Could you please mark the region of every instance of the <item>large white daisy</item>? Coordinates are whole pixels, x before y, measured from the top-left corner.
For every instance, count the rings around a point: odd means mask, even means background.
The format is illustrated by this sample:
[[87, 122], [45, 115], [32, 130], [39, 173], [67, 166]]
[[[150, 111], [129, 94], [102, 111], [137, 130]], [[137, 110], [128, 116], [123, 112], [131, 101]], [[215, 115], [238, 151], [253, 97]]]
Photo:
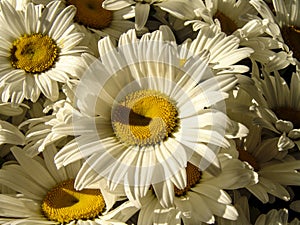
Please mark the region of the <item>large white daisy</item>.
[[106, 0], [102, 3], [104, 8], [110, 10], [117, 10], [129, 8], [134, 7], [134, 11], [123, 15], [127, 18], [135, 17], [135, 26], [137, 30], [141, 30], [145, 25], [147, 21], [149, 14], [151, 6], [156, 6], [176, 17], [182, 19], [191, 19], [191, 15], [193, 15], [194, 5], [194, 0], [148, 0], [144, 1], [140, 0], [134, 1], [136, 0], [125, 0], [121, 1], [117, 0]]
[[95, 189], [87, 189], [80, 191], [74, 190], [74, 180], [80, 167], [80, 161], [59, 170], [57, 170], [53, 161], [53, 157], [57, 152], [56, 148], [52, 145], [47, 148], [42, 154], [43, 158], [39, 157], [32, 158], [28, 157], [22, 149], [15, 147], [11, 149], [18, 163], [9, 163], [4, 165], [0, 170], [0, 183], [16, 191], [18, 194], [0, 194], [0, 221], [4, 224], [76, 224], [80, 225], [87, 224], [94, 225], [99, 224], [101, 220], [99, 216], [109, 211], [118, 198], [118, 197], [105, 191], [101, 184]]
[[59, 1], [50, 2], [47, 6], [28, 4], [24, 11], [18, 11], [6, 1], [1, 2], [0, 26], [2, 31], [0, 35], [1, 42], [0, 47], [0, 60], [1, 64], [0, 73], [0, 85], [3, 89], [1, 97], [4, 102], [10, 101], [14, 103], [20, 103], [25, 99], [29, 99], [35, 103], [42, 92], [48, 98], [53, 101], [57, 100], [59, 93], [59, 87], [58, 83], [66, 83], [70, 77], [77, 77], [77, 68], [81, 66], [82, 59], [79, 55], [87, 49], [78, 45], [84, 35], [74, 31], [74, 26], [72, 20], [76, 12], [75, 8], [70, 6], [61, 11], [59, 7], [62, 3]]
[[118, 184], [122, 183], [135, 193], [127, 193], [137, 199], [145, 195], [151, 184], [159, 197], [163, 196], [162, 204], [167, 205], [172, 201], [162, 193], [164, 187], [160, 182], [170, 179], [181, 189], [186, 186], [186, 178], [185, 167], [190, 160], [202, 169], [207, 168], [211, 163], [216, 164], [216, 153], [220, 148], [228, 145], [226, 138], [227, 132], [234, 136], [243, 136], [247, 130], [243, 126], [232, 121], [223, 113], [224, 107], [223, 100], [227, 97], [226, 90], [233, 89], [238, 79], [233, 75], [221, 75], [214, 77], [205, 61], [195, 55], [183, 60], [178, 56], [180, 51], [175, 41], [164, 41], [164, 37], [169, 37], [170, 30], [163, 27], [159, 31], [144, 35], [140, 40], [136, 38], [135, 30], [131, 30], [120, 37], [119, 46], [115, 47], [108, 37], [99, 41], [100, 59], [95, 61], [82, 79], [77, 90], [77, 100], [76, 104], [80, 113], [74, 113], [73, 118], [74, 127], [71, 131], [78, 136], [75, 141], [67, 145], [56, 155], [55, 162], [59, 168], [81, 158], [86, 158], [86, 162], [82, 168], [76, 181], [76, 187], [80, 189], [89, 183], [89, 179], [96, 179], [89, 175], [90, 171], [96, 171], [99, 175], [107, 178], [109, 187], [112, 191]]
[[273, 3], [275, 14], [272, 11], [268, 6], [263, 0], [250, 0], [250, 2], [257, 10], [263, 18], [270, 20], [270, 21], [279, 25], [281, 31], [280, 36], [281, 34], [281, 40], [287, 45], [286, 48], [288, 52], [289, 48], [293, 53], [293, 55], [299, 62], [300, 58], [299, 45], [300, 20], [299, 1], [286, 0], [272, 0]]

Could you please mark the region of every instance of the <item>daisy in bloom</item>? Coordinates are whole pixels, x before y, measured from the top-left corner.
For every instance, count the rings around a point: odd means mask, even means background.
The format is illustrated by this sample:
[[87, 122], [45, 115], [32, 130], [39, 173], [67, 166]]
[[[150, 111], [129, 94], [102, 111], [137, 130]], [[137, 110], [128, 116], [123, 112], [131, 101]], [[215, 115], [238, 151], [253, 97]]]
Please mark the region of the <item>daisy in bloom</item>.
[[247, 129], [243, 126], [232, 121], [223, 113], [224, 107], [223, 101], [227, 96], [226, 91], [235, 87], [238, 78], [231, 74], [213, 76], [206, 62], [196, 55], [183, 61], [179, 56], [180, 51], [175, 41], [163, 41], [170, 36], [170, 30], [161, 26], [161, 30], [144, 35], [141, 39], [137, 39], [135, 31], [131, 30], [120, 37], [119, 44], [116, 48], [108, 37], [99, 41], [100, 60], [96, 60], [82, 78], [76, 91], [76, 106], [78, 110], [73, 115], [73, 126], [70, 131], [77, 137], [71, 145], [65, 145], [55, 157], [55, 163], [59, 168], [84, 157], [86, 160], [78, 175], [75, 184], [78, 189], [85, 187], [94, 177], [90, 175], [90, 171], [96, 171], [99, 177], [107, 177], [109, 189], [113, 190], [119, 184], [124, 184], [127, 195], [136, 199], [145, 196], [151, 185], [161, 200], [162, 205], [166, 206], [172, 204], [172, 192], [168, 192], [170, 187], [160, 182], [168, 180], [182, 190], [186, 185], [186, 170], [187, 162], [191, 161], [203, 170], [212, 164], [218, 167], [216, 155], [220, 147], [229, 146], [226, 137], [228, 130], [232, 131], [231, 135], [242, 136], [246, 135]]
[[35, 6], [30, 2], [24, 11], [18, 11], [6, 1], [1, 1], [0, 27], [2, 31], [0, 35], [1, 42], [0, 53], [0, 60], [1, 64], [0, 73], [0, 85], [3, 89], [1, 99], [5, 102], [10, 101], [19, 104], [25, 99], [29, 99], [33, 102], [37, 101], [41, 93], [49, 99], [53, 101], [58, 100], [59, 91], [59, 87], [58, 83], [66, 83], [70, 77], [76, 77], [77, 68], [80, 67], [82, 59], [79, 55], [87, 49], [78, 45], [84, 35], [74, 31], [74, 25], [72, 25], [72, 20], [75, 15], [76, 11], [74, 7], [70, 6], [61, 11], [58, 9], [61, 3], [60, 1], [55, 1], [50, 3], [43, 9], [42, 5]]
[[188, 39], [181, 45], [180, 50], [180, 57], [183, 62], [194, 55], [200, 55], [203, 59], [208, 60], [209, 65], [216, 75], [225, 74], [237, 74], [244, 73], [249, 71], [249, 67], [239, 63], [240, 61], [249, 57], [253, 53], [253, 49], [246, 47], [239, 47], [240, 40], [232, 35], [228, 36], [226, 34], [215, 27], [203, 27], [199, 32], [197, 36], [193, 41]]
[[272, 139], [261, 140], [261, 133], [254, 129], [249, 129], [256, 132], [250, 132], [245, 140], [238, 143], [236, 149], [232, 148], [227, 152], [232, 156], [239, 159], [249, 165], [258, 175], [258, 184], [248, 185], [245, 188], [249, 191], [263, 203], [269, 202], [271, 198], [277, 197], [283, 200], [287, 201], [290, 199], [290, 195], [286, 187], [289, 185], [299, 185], [300, 181], [300, 175], [298, 171], [300, 167], [299, 161], [294, 159], [293, 157], [285, 154], [280, 154], [277, 149], [276, 145]]
[[279, 25], [281, 33], [281, 39], [286, 45], [287, 50], [291, 50], [293, 53], [293, 55], [299, 62], [300, 58], [299, 46], [300, 20], [299, 1], [286, 0], [272, 0], [275, 13], [275, 15], [272, 11], [268, 6], [263, 0], [250, 0], [250, 3], [255, 7], [262, 17], [267, 19]]
[[[258, 106], [255, 108], [258, 114], [258, 118], [255, 118], [254, 122], [258, 125], [264, 128], [264, 134], [267, 138], [271, 138], [276, 143], [278, 151], [282, 151], [294, 148], [296, 144], [300, 148], [300, 126], [299, 113], [300, 109], [299, 102], [300, 92], [299, 94], [300, 77], [300, 73], [296, 72], [292, 74], [290, 86], [282, 79], [276, 70], [273, 76], [265, 72], [263, 73], [264, 79], [254, 78], [261, 94], [264, 97], [258, 100]], [[253, 89], [248, 89], [249, 93], [253, 93]]]
[[230, 155], [221, 153], [218, 157], [220, 161], [221, 168], [221, 172], [218, 176], [214, 176], [204, 171], [200, 171], [199, 168], [188, 162], [186, 169], [187, 177], [187, 186], [183, 189], [179, 189], [173, 185], [172, 188], [175, 193], [174, 206], [166, 209], [162, 208], [157, 198], [150, 189], [146, 197], [141, 200], [142, 204], [138, 219], [138, 224], [146, 225], [155, 224], [180, 224], [181, 219], [184, 224], [214, 224], [217, 217], [230, 220], [236, 220], [238, 217], [238, 213], [236, 209], [231, 203], [231, 198], [227, 192], [223, 189], [235, 189], [243, 187], [248, 184], [256, 182], [256, 178], [254, 173], [248, 169], [246, 165], [236, 159], [233, 159]]
[[[76, 7], [76, 13], [74, 19], [77, 29], [85, 34], [85, 38], [80, 43], [86, 45], [97, 52], [97, 43], [100, 38], [108, 35], [118, 41], [119, 36], [123, 33], [130, 29], [134, 28], [134, 22], [132, 22], [123, 18], [123, 15], [127, 14], [132, 9], [128, 8], [113, 11], [107, 10], [102, 7], [103, 0], [63, 0], [63, 8], [67, 7], [71, 5]], [[45, 5], [49, 3], [57, 0], [30, 0], [36, 4], [43, 4]]]
[[129, 18], [135, 17], [135, 28], [140, 31], [145, 25], [147, 21], [149, 14], [151, 6], [156, 6], [176, 17], [182, 19], [191, 19], [191, 15], [193, 14], [194, 7], [193, 9], [194, 1], [192, 0], [145, 0], [147, 1], [139, 0], [125, 0], [121, 1], [117, 0], [105, 0], [103, 3], [103, 8], [110, 10], [117, 10], [134, 7], [134, 11], [127, 13], [124, 17]]
[[[199, 30], [206, 26], [215, 26], [224, 32], [228, 35], [232, 34], [240, 39], [240, 46], [246, 46], [255, 50], [250, 57], [253, 63], [259, 62], [260, 64], [267, 65], [269, 69], [276, 70], [283, 69], [293, 61], [290, 53], [283, 51], [284, 47], [279, 38], [280, 34], [280, 31], [276, 24], [269, 21], [267, 19], [263, 20], [257, 17], [257, 13], [252, 5], [248, 1], [238, 0], [224, 1], [226, 0], [219, 0], [215, 1], [205, 1], [205, 5], [203, 1], [198, 1], [197, 8], [195, 11], [195, 19], [188, 21], [184, 24], [192, 24], [194, 30]], [[279, 53], [277, 49], [281, 49]], [[275, 48], [277, 52], [274, 52]]]
[[18, 192], [18, 194], [0, 194], [0, 219], [3, 224], [79, 224], [88, 224], [92, 225], [99, 224], [99, 216], [106, 213], [113, 205], [117, 199], [117, 196], [111, 194], [102, 189], [101, 185], [96, 189], [85, 189], [77, 192], [74, 188], [74, 180], [80, 167], [80, 163], [78, 162], [61, 169], [57, 170], [53, 161], [53, 158], [57, 151], [52, 144], [43, 154], [43, 159], [39, 157], [32, 158], [28, 157], [22, 149], [16, 147], [12, 148], [12, 152], [18, 162], [5, 164], [0, 171], [0, 183]]
[[243, 27], [247, 22], [247, 16], [250, 16], [251, 14], [255, 14], [255, 10], [249, 3], [249, 1], [235, 0], [209, 0], [204, 2], [202, 1], [195, 1], [196, 9], [194, 10], [195, 16], [199, 20], [192, 20], [187, 23], [193, 23], [194, 30], [198, 30], [205, 26], [215, 24], [221, 27], [222, 31], [229, 35], [236, 31], [239, 28]]

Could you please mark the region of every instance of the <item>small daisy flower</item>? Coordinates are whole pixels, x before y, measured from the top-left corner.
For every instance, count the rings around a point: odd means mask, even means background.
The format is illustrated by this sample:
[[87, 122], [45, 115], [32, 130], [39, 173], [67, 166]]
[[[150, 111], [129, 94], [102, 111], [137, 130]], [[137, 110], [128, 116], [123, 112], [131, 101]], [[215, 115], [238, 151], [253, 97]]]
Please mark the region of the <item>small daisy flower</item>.
[[218, 156], [220, 160], [221, 170], [220, 174], [218, 176], [214, 176], [204, 171], [200, 171], [199, 168], [188, 162], [186, 169], [187, 177], [187, 186], [183, 189], [179, 189], [174, 184], [169, 188], [175, 193], [174, 206], [166, 209], [162, 208], [156, 196], [150, 190], [147, 196], [142, 199], [142, 204], [138, 219], [138, 224], [148, 225], [153, 224], [180, 224], [181, 219], [183, 224], [214, 224], [216, 217], [219, 217], [230, 220], [235, 220], [239, 217], [236, 209], [231, 203], [231, 198], [227, 192], [223, 189], [235, 189], [243, 187], [248, 184], [255, 182], [255, 176], [243, 163], [238, 160], [233, 158], [227, 154], [219, 154]]
[[[280, 77], [279, 73], [276, 70], [273, 76], [268, 73], [263, 73], [264, 79], [254, 78], [257, 82], [259, 90], [263, 97], [258, 102], [258, 106], [254, 108], [256, 109], [259, 117], [255, 118], [254, 122], [264, 128], [266, 138], [273, 138], [277, 145], [278, 150], [281, 151], [292, 149], [296, 145], [300, 148], [300, 135], [299, 131], [300, 127], [299, 113], [300, 109], [299, 102], [300, 92], [299, 94], [300, 77], [300, 73], [296, 72], [292, 74], [290, 86], [286, 83], [284, 79]], [[249, 89], [249, 93], [253, 93], [253, 90]]]
[[156, 6], [176, 17], [180, 19], [190, 19], [193, 13], [194, 7], [193, 9], [194, 2], [190, 0], [148, 0], [144, 1], [140, 0], [126, 0], [122, 1], [116, 0], [106, 0], [102, 3], [104, 8], [110, 10], [117, 10], [129, 8], [134, 7], [134, 12], [131, 12], [124, 16], [127, 18], [135, 17], [135, 28], [140, 31], [145, 25], [147, 21], [149, 14], [151, 6]]
[[[86, 37], [82, 40], [81, 44], [87, 45], [93, 50], [97, 51], [97, 43], [100, 38], [108, 35], [117, 41], [120, 35], [130, 29], [134, 28], [134, 22], [132, 22], [123, 18], [123, 15], [127, 14], [132, 9], [128, 8], [113, 11], [107, 10], [102, 7], [103, 0], [63, 0], [64, 5], [63, 8], [71, 5], [77, 8], [74, 21], [79, 31], [84, 33]], [[30, 0], [36, 4], [47, 4], [52, 1], [57, 1], [55, 0]]]
[[270, 201], [270, 196], [274, 196], [286, 201], [290, 200], [290, 195], [286, 187], [289, 185], [300, 185], [300, 175], [298, 171], [300, 167], [299, 161], [288, 155], [279, 153], [273, 139], [261, 140], [261, 134], [259, 130], [251, 129], [252, 130], [244, 140], [238, 142], [236, 149], [230, 148], [227, 152], [235, 158], [237, 158], [249, 165], [251, 169], [257, 173], [258, 177], [258, 183], [246, 186], [245, 188], [249, 191], [263, 203], [266, 203]]
[[[59, 95], [59, 87], [58, 83], [66, 83], [72, 77], [77, 77], [76, 71], [81, 64], [80, 54], [87, 49], [78, 45], [84, 35], [74, 31], [75, 27], [72, 24], [72, 20], [75, 15], [76, 11], [74, 7], [70, 6], [61, 11], [58, 9], [61, 3], [59, 0], [48, 4], [44, 9], [42, 5], [35, 6], [30, 2], [24, 11], [18, 11], [11, 5], [5, 1], [0, 3], [1, 8], [0, 25], [2, 31], [0, 35], [1, 42], [0, 55], [1, 68], [0, 69], [0, 85], [3, 89], [1, 99], [5, 102], [10, 101], [19, 104], [25, 99], [29, 99], [33, 102], [37, 101], [41, 92], [49, 99], [53, 101], [57, 100]], [[74, 60], [77, 62], [75, 65]]]
[[12, 148], [12, 152], [19, 164], [13, 163], [5, 164], [0, 171], [0, 183], [18, 192], [18, 194], [0, 194], [0, 219], [4, 222], [1, 224], [19, 224], [23, 223], [30, 224], [73, 224], [82, 225], [87, 223], [91, 225], [96, 225], [100, 220], [98, 216], [110, 210], [112, 206], [117, 199], [117, 197], [105, 191], [101, 186], [96, 189], [87, 189], [80, 191], [74, 190], [74, 180], [80, 167], [80, 162], [75, 163], [65, 168], [57, 170], [53, 161], [53, 158], [57, 151], [54, 146], [50, 146], [43, 154], [43, 159], [39, 157], [32, 158], [28, 157], [22, 149], [16, 147]]
[[[181, 189], [186, 186], [186, 174], [184, 169], [190, 159], [203, 170], [216, 162], [216, 153], [220, 147], [225, 147], [228, 143], [226, 137], [227, 131], [236, 128], [238, 136], [246, 136], [247, 129], [231, 120], [222, 112], [223, 106], [222, 102], [227, 96], [226, 91], [234, 88], [237, 80], [233, 74], [214, 76], [211, 72], [205, 61], [195, 55], [182, 61], [179, 55], [180, 51], [175, 41], [164, 41], [164, 37], [169, 37], [170, 30], [162, 26], [162, 30], [144, 35], [141, 39], [137, 39], [133, 29], [120, 37], [119, 44], [116, 48], [108, 37], [99, 41], [100, 59], [94, 62], [81, 81], [76, 92], [76, 106], [81, 114], [73, 113], [73, 128], [69, 130], [77, 137], [72, 144], [64, 146], [55, 158], [56, 166], [61, 167], [84, 157], [86, 161], [80, 172], [76, 181], [76, 186], [79, 190], [87, 184], [90, 171], [96, 171], [99, 175], [107, 178], [109, 187], [112, 191], [119, 183], [129, 187], [128, 191], [133, 191], [136, 199], [145, 195], [151, 184], [154, 188], [158, 196], [162, 196], [163, 189], [167, 187], [161, 185], [161, 181], [172, 179]], [[165, 196], [162, 201], [165, 206], [173, 201]], [[172, 178], [175, 173], [176, 177]]]
[[239, 1], [233, 0], [228, 1], [224, 0], [217, 0], [215, 1], [209, 0], [204, 2], [202, 1], [197, 1], [196, 8], [194, 12], [196, 16], [193, 18], [199, 18], [199, 20], [195, 19], [188, 22], [193, 24], [194, 30], [198, 30], [205, 26], [212, 25], [214, 24], [220, 27], [222, 31], [229, 35], [236, 31], [239, 28], [243, 27], [247, 22], [247, 15], [248, 17], [252, 14], [256, 14], [254, 8], [250, 5], [248, 1], [238, 0]]
[[299, 46], [300, 30], [300, 20], [299, 1], [295, 1], [273, 0], [273, 3], [275, 14], [272, 11], [268, 6], [263, 0], [250, 0], [250, 2], [257, 10], [263, 18], [267, 19], [272, 22], [278, 24], [280, 28], [281, 41], [282, 41], [289, 47], [286, 47], [288, 51], [290, 49], [293, 53], [293, 55], [299, 62], [300, 58]]
[[[197, 8], [195, 11], [195, 16], [194, 20], [188, 21], [184, 24], [192, 24], [194, 30], [199, 30], [206, 26], [215, 26], [228, 35], [234, 35], [240, 39], [240, 46], [244, 46], [252, 48], [254, 51], [250, 57], [253, 63], [259, 62], [260, 64], [267, 65], [269, 69], [276, 70], [283, 69], [291, 63], [292, 59], [291, 55], [287, 52], [284, 51], [284, 47], [278, 38], [280, 32], [276, 24], [272, 23], [266, 19], [264, 20], [258, 18], [257, 13], [252, 5], [247, 1], [237, 0], [231, 1], [217, 0], [219, 1], [206, 1], [206, 5], [201, 1], [198, 2]], [[279, 48], [282, 50], [278, 52]]]
[[200, 55], [203, 59], [207, 59], [210, 67], [211, 67], [215, 74], [235, 74], [244, 73], [249, 71], [249, 67], [238, 63], [241, 62], [240, 61], [249, 57], [253, 53], [253, 49], [246, 47], [240, 47], [240, 40], [232, 35], [228, 36], [226, 34], [215, 27], [203, 27], [199, 32], [197, 36], [194, 40], [187, 39], [181, 46], [180, 57], [183, 62], [188, 58], [194, 55]]

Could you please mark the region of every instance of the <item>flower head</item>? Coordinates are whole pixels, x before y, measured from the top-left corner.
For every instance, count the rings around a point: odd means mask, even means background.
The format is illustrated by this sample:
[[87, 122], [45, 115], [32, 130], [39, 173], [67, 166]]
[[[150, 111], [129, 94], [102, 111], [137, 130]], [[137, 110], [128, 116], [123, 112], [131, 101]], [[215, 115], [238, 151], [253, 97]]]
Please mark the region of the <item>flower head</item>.
[[[77, 97], [76, 104], [80, 114], [73, 114], [74, 134], [79, 136], [70, 146], [66, 145], [55, 157], [56, 164], [60, 167], [78, 159], [84, 157], [86, 161], [79, 174], [76, 184], [77, 189], [83, 188], [90, 180], [85, 177], [96, 178], [89, 175], [90, 171], [96, 171], [99, 177], [106, 177], [112, 190], [119, 184], [124, 184], [129, 192], [133, 190], [135, 199], [145, 195], [151, 185], [157, 185], [156, 190], [161, 191], [161, 182], [170, 179], [177, 183], [179, 188], [184, 188], [186, 184], [186, 174], [184, 169], [188, 161], [192, 160], [194, 164], [204, 169], [213, 164], [217, 166], [216, 153], [220, 148], [229, 145], [226, 136], [227, 127], [234, 122], [229, 119], [224, 112], [223, 100], [227, 97], [226, 90], [232, 89], [235, 85], [237, 80], [234, 75], [224, 75], [214, 76], [203, 58], [194, 55], [182, 61], [179, 56], [180, 51], [175, 42], [166, 40], [170, 31], [163, 26], [160, 31], [145, 35], [141, 39], [137, 39], [133, 30], [121, 36], [118, 47], [114, 46], [108, 37], [99, 41], [100, 60], [96, 60], [83, 77], [77, 89]], [[165, 200], [166, 205], [173, 201]]]

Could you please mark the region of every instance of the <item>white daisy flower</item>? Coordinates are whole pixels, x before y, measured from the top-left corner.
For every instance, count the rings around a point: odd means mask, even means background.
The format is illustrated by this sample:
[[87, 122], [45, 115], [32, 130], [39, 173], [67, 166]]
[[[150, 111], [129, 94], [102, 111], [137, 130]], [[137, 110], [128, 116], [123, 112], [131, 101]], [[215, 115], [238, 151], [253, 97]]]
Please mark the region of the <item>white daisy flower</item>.
[[124, 17], [129, 18], [135, 17], [135, 28], [140, 31], [145, 25], [147, 21], [149, 14], [151, 6], [156, 6], [176, 17], [184, 20], [187, 19], [191, 19], [191, 15], [193, 15], [193, 10], [194, 0], [148, 0], [144, 1], [140, 0], [121, 0], [123, 1], [115, 0], [104, 0], [103, 5], [104, 8], [110, 10], [117, 10], [129, 8], [134, 7], [134, 12], [127, 13]]
[[237, 146], [237, 150], [232, 148], [227, 152], [235, 158], [237, 158], [249, 165], [252, 170], [256, 172], [258, 176], [258, 183], [244, 187], [263, 203], [268, 203], [270, 200], [270, 196], [274, 196], [286, 201], [290, 200], [290, 194], [287, 189], [288, 185], [300, 185], [300, 175], [298, 171], [300, 167], [299, 161], [288, 155], [279, 153], [277, 149], [276, 144], [272, 139], [261, 140], [261, 134], [259, 130], [251, 129], [250, 132], [244, 141], [239, 142]]
[[[179, 53], [183, 48], [179, 49], [175, 41], [164, 41], [164, 37], [168, 37], [169, 30], [162, 26], [162, 30], [144, 35], [140, 40], [136, 38], [135, 31], [132, 30], [121, 36], [118, 47], [115, 47], [108, 37], [99, 41], [100, 59], [95, 61], [82, 79], [77, 89], [77, 107], [81, 114], [73, 113], [73, 120], [74, 126], [71, 130], [77, 138], [69, 145], [64, 146], [55, 158], [56, 166], [61, 167], [81, 158], [87, 159], [79, 174], [75, 186], [80, 189], [86, 185], [93, 178], [89, 175], [90, 171], [96, 171], [99, 175], [107, 178], [109, 187], [112, 191], [118, 184], [124, 184], [135, 191], [136, 199], [145, 195], [151, 184], [158, 195], [162, 196], [163, 187], [160, 182], [170, 179], [180, 188], [184, 188], [186, 184], [186, 174], [184, 169], [190, 159], [203, 170], [212, 164], [216, 164], [216, 153], [220, 148], [229, 145], [226, 137], [228, 130], [232, 136], [245, 136], [247, 131], [243, 126], [232, 121], [222, 112], [224, 106], [222, 102], [227, 96], [226, 91], [234, 88], [237, 80], [234, 75], [221, 75], [214, 77], [207, 66], [207, 63], [195, 55], [188, 58], [183, 62], [180, 58]], [[163, 199], [166, 205], [172, 201]]]
[[243, 187], [248, 184], [255, 182], [254, 174], [242, 163], [238, 160], [233, 158], [227, 154], [219, 154], [220, 164], [222, 169], [219, 175], [215, 177], [205, 171], [201, 172], [198, 168], [192, 164], [188, 163], [186, 168], [187, 178], [187, 186], [183, 189], [178, 189], [174, 184], [170, 187], [175, 193], [174, 203], [173, 207], [165, 209], [161, 207], [157, 198], [150, 190], [146, 197], [141, 200], [142, 204], [139, 215], [137, 224], [147, 225], [154, 224], [180, 224], [181, 219], [183, 224], [214, 224], [216, 217], [219, 217], [230, 220], [236, 220], [238, 217], [238, 213], [236, 209], [231, 203], [231, 198], [225, 189], [235, 189]]
[[2, 31], [0, 35], [1, 42], [0, 53], [0, 61], [1, 65], [0, 72], [0, 85], [3, 89], [1, 99], [5, 102], [10, 101], [14, 103], [20, 103], [25, 99], [29, 99], [35, 103], [42, 92], [48, 99], [54, 101], [58, 99], [59, 91], [59, 87], [58, 83], [66, 83], [72, 77], [77, 77], [77, 68], [81, 66], [81, 59], [80, 54], [87, 49], [78, 45], [84, 35], [74, 31], [74, 25], [72, 25], [72, 20], [76, 12], [75, 8], [70, 6], [61, 11], [58, 9], [61, 3], [59, 0], [48, 4], [44, 9], [42, 5], [35, 6], [29, 2], [24, 11], [18, 11], [11, 5], [5, 1], [0, 3], [1, 8], [0, 25]]
[[249, 67], [239, 64], [240, 61], [249, 57], [253, 53], [253, 49], [246, 47], [240, 47], [240, 40], [232, 35], [228, 36], [215, 27], [203, 27], [199, 32], [197, 36], [194, 40], [187, 39], [181, 46], [180, 58], [183, 62], [190, 57], [200, 54], [203, 58], [208, 60], [209, 65], [212, 69], [217, 75], [222, 74], [236, 74], [243, 73], [249, 71]]
[[[254, 122], [262, 127], [266, 132], [266, 137], [271, 138], [276, 142], [278, 150], [281, 151], [292, 149], [296, 144], [300, 150], [300, 125], [299, 114], [300, 108], [299, 101], [300, 95], [299, 91], [300, 79], [300, 73], [296, 72], [292, 74], [290, 86], [289, 86], [276, 70], [273, 77], [270, 73], [263, 73], [264, 79], [256, 78], [252, 78], [257, 81], [257, 85], [263, 98], [257, 101], [258, 105], [256, 108], [259, 117], [255, 118]], [[247, 91], [252, 94], [253, 90], [250, 89]]]
[[222, 31], [229, 35], [236, 31], [239, 28], [243, 27], [249, 19], [247, 18], [254, 14], [255, 14], [255, 10], [249, 3], [249, 1], [237, 0], [239, 1], [233, 0], [208, 0], [204, 2], [202, 1], [197, 1], [196, 8], [194, 12], [195, 14], [194, 18], [200, 18], [196, 19], [186, 22], [188, 23], [192, 23], [194, 30], [198, 30], [205, 26], [212, 25], [216, 25], [220, 27]]
[[105, 191], [100, 184], [97, 189], [86, 189], [78, 192], [74, 188], [74, 180], [80, 167], [79, 161], [65, 168], [57, 170], [53, 162], [53, 158], [57, 151], [54, 146], [49, 146], [47, 151], [43, 152], [43, 159], [39, 157], [32, 158], [28, 157], [22, 149], [14, 147], [12, 151], [19, 164], [13, 163], [5, 164], [0, 171], [0, 183], [18, 192], [18, 194], [0, 194], [0, 219], [4, 225], [13, 224], [76, 224], [80, 225], [87, 224], [94, 225], [99, 224], [99, 216], [109, 211], [117, 199], [117, 196], [111, 194]]
[[[134, 22], [124, 19], [123, 15], [127, 14], [132, 9], [128, 8], [113, 11], [107, 10], [102, 7], [103, 0], [63, 0], [64, 5], [63, 8], [71, 5], [75, 6], [77, 10], [75, 15], [74, 20], [79, 31], [84, 33], [86, 37], [82, 40], [81, 44], [89, 46], [93, 50], [98, 53], [97, 48], [97, 43], [100, 38], [108, 35], [116, 40], [120, 37], [120, 35], [130, 29], [134, 28]], [[47, 4], [53, 1], [58, 1], [56, 0], [30, 0], [36, 4]]]
[[[289, 65], [293, 61], [291, 55], [287, 52], [283, 51], [284, 47], [278, 38], [280, 32], [276, 24], [272, 23], [266, 19], [262, 20], [256, 15], [257, 13], [252, 5], [248, 1], [238, 0], [224, 1], [226, 0], [220, 0], [216, 1], [205, 1], [206, 3], [198, 1], [197, 9], [195, 11], [195, 19], [186, 22], [185, 24], [192, 24], [194, 30], [199, 30], [206, 26], [215, 26], [224, 32], [228, 35], [232, 34], [240, 39], [240, 46], [244, 46], [252, 48], [254, 51], [250, 57], [253, 63], [259, 62], [260, 64], [267, 65], [272, 71], [282, 69]], [[279, 48], [282, 50], [278, 52]]]
[[250, 2], [257, 10], [263, 18], [267, 19], [272, 22], [278, 24], [280, 28], [280, 32], [281, 40], [286, 44], [287, 52], [289, 49], [293, 52], [293, 56], [299, 61], [300, 59], [299, 44], [300, 20], [299, 1], [295, 1], [287, 0], [289, 1], [281, 0], [272, 0], [273, 3], [275, 14], [272, 11], [268, 6], [263, 0], [250, 0]]

